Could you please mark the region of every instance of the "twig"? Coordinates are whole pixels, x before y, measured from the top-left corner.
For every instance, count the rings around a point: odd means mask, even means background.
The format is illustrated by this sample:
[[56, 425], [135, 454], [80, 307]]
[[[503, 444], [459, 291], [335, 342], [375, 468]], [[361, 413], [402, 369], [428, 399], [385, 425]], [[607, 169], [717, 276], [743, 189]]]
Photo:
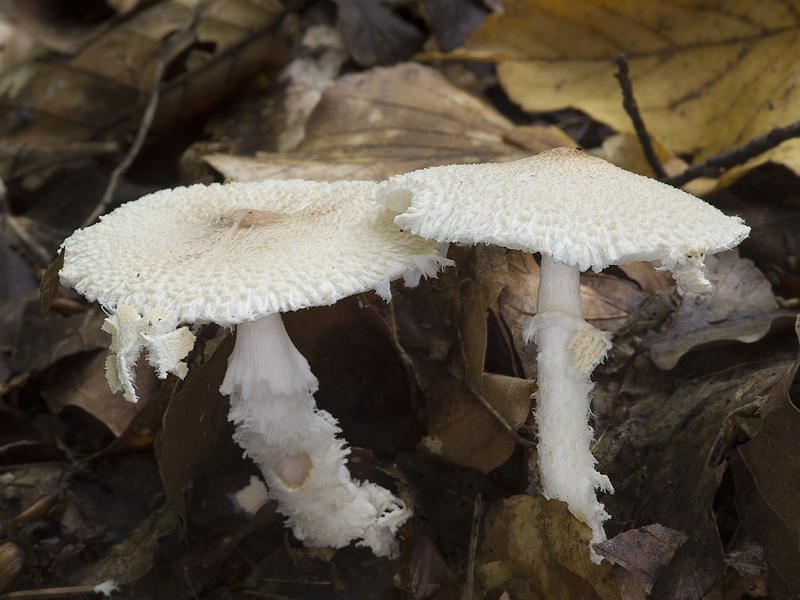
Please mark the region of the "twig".
[[790, 125], [782, 127], [776, 127], [766, 134], [755, 138], [744, 145], [729, 152], [719, 154], [710, 157], [703, 162], [693, 165], [678, 175], [667, 178], [660, 178], [663, 182], [676, 187], [680, 187], [686, 183], [700, 177], [718, 177], [722, 172], [745, 163], [749, 160], [775, 147], [781, 143], [789, 139], [800, 137], [800, 120]]
[[615, 76], [619, 80], [623, 95], [623, 106], [631, 119], [636, 133], [648, 163], [653, 170], [658, 179], [664, 179], [666, 176], [663, 166], [657, 157], [653, 147], [651, 138], [647, 131], [634, 96], [629, 72], [627, 59], [624, 54], [620, 54], [616, 59], [618, 70]]
[[154, 118], [160, 97], [161, 83], [169, 59], [174, 50], [185, 40], [186, 35], [194, 29], [199, 21], [201, 15], [209, 0], [202, 0], [195, 5], [191, 16], [184, 24], [182, 28], [172, 33], [167, 37], [162, 45], [155, 64], [152, 90], [135, 138], [127, 153], [120, 164], [112, 172], [109, 183], [101, 200], [87, 219], [82, 223], [81, 228], [86, 227], [94, 223], [97, 218], [105, 212], [114, 195], [119, 183], [120, 178], [125, 174], [141, 150]]
[[481, 495], [479, 492], [475, 499], [473, 512], [473, 516], [469, 546], [467, 573], [467, 600], [473, 600], [474, 592], [474, 583], [475, 561], [476, 557], [478, 540], [483, 510], [483, 504]]
[[86, 585], [82, 586], [77, 586], [20, 591], [12, 592], [4, 595], [0, 595], [0, 600], [39, 600], [80, 596], [94, 595], [98, 595], [102, 592], [95, 591], [96, 586]]
[[536, 448], [537, 444], [520, 436], [497, 410], [482, 394], [473, 384], [466, 382], [470, 391], [484, 407], [495, 419], [498, 423], [515, 442], [524, 446]]

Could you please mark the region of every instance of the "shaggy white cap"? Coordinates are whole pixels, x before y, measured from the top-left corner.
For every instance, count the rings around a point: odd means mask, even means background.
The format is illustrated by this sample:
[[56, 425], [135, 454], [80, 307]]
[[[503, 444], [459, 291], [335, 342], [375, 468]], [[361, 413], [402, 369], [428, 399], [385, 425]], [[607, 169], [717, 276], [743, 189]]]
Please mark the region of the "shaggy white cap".
[[392, 177], [380, 186], [377, 201], [400, 214], [395, 219], [396, 224], [423, 238], [446, 242], [493, 244], [533, 253], [542, 252], [567, 265], [600, 271], [610, 265], [639, 261], [661, 261], [663, 268], [670, 270], [678, 283], [694, 292], [704, 291], [709, 285], [702, 274], [704, 256], [737, 246], [748, 234], [750, 229], [737, 217], [730, 217], [696, 197], [655, 180], [632, 173], [578, 150], [567, 148], [557, 148], [526, 159], [503, 163], [438, 166]]
[[384, 298], [389, 296], [389, 282], [402, 276], [410, 283], [421, 273], [429, 276], [451, 262], [438, 253], [435, 243], [406, 234], [393, 223], [394, 213], [369, 201], [378, 185], [367, 181], [316, 182], [295, 180], [275, 180], [261, 182], [200, 185], [161, 191], [121, 206], [93, 226], [77, 231], [64, 242], [64, 263], [59, 280], [92, 301], [97, 300], [110, 315], [104, 329], [112, 334], [112, 354], [107, 362], [107, 377], [114, 392], [122, 388], [128, 401], [136, 402], [132, 370], [143, 348], [162, 379], [170, 372], [182, 377], [187, 371], [182, 360], [192, 347], [194, 336], [178, 324], [214, 322], [226, 326], [259, 319], [270, 314], [332, 303], [351, 295], [375, 288]]
[[430, 264], [429, 272], [448, 262], [435, 251], [435, 244], [403, 233], [392, 221], [394, 214], [369, 202], [377, 184], [364, 181], [346, 181], [327, 183], [293, 180], [201, 185], [161, 191], [123, 205], [93, 226], [73, 233], [63, 244], [65, 255], [60, 282], [111, 310], [127, 305], [136, 308], [142, 316], [158, 308], [182, 323], [213, 322], [227, 326], [275, 313], [328, 304], [404, 275], [411, 270], [419, 270], [419, 261]]

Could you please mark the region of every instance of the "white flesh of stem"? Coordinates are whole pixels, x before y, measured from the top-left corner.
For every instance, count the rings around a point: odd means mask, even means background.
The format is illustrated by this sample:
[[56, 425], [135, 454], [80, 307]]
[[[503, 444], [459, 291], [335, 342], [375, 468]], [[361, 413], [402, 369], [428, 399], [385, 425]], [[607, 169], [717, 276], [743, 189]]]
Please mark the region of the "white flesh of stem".
[[236, 344], [220, 392], [230, 396], [231, 407], [228, 418], [236, 425], [234, 440], [259, 467], [268, 485], [270, 497], [277, 501], [279, 512], [285, 516], [296, 537], [309, 546], [343, 547], [358, 539], [378, 556], [391, 555], [396, 551], [395, 532], [412, 513], [386, 489], [371, 483], [352, 480], [346, 465], [345, 441], [336, 437], [341, 431], [331, 414], [317, 408], [313, 396], [318, 384], [306, 361], [289, 339], [279, 314], [238, 325]]
[[[584, 322], [580, 302], [578, 267], [569, 267], [543, 256], [539, 290], [538, 311], [531, 328], [538, 347], [538, 391], [536, 395], [536, 419], [539, 431], [538, 462], [545, 496], [566, 502], [571, 512], [593, 530], [592, 543], [598, 543], [606, 539], [602, 523], [610, 517], [596, 497], [595, 489], [613, 492], [609, 479], [594, 469], [596, 461], [591, 453], [592, 429], [588, 424], [590, 413], [591, 373], [577, 369], [571, 345], [576, 335], [590, 326]], [[592, 551], [592, 559], [599, 562], [600, 558]]]

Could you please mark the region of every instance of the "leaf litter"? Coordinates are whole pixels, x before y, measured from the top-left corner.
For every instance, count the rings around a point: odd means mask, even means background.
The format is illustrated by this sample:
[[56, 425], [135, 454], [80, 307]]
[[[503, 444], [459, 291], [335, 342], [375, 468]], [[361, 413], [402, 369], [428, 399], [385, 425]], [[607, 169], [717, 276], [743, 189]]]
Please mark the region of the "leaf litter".
[[[376, 560], [365, 549], [306, 549], [285, 530], [271, 502], [250, 514], [232, 500], [256, 473], [231, 440], [225, 399], [217, 392], [232, 342], [223, 329], [202, 328], [187, 381], [158, 381], [140, 364], [140, 406], [126, 405], [104, 385], [103, 366], [107, 337], [99, 329], [103, 314], [48, 284], [55, 308], [42, 318], [35, 296], [36, 262], [4, 228], [3, 362], [0, 407], [0, 583], [9, 590], [53, 593], [116, 578], [124, 597], [173, 598], [251, 597], [255, 594], [297, 598], [461, 598], [693, 598], [790, 597], [799, 591], [795, 573], [797, 422], [794, 402], [797, 343], [784, 307], [796, 298], [797, 242], [790, 226], [797, 202], [778, 185], [796, 186], [796, 177], [761, 167], [713, 197], [760, 225], [737, 259], [731, 252], [707, 263], [716, 288], [707, 299], [679, 293], [649, 265], [630, 265], [581, 277], [582, 299], [589, 321], [615, 333], [615, 348], [597, 373], [594, 394], [595, 455], [617, 490], [603, 499], [612, 515], [608, 541], [596, 548], [610, 559], [599, 566], [587, 561], [589, 532], [559, 503], [536, 494], [535, 424], [530, 416], [536, 349], [521, 342], [521, 328], [536, 309], [537, 257], [490, 247], [450, 248], [458, 266], [410, 291], [396, 285], [390, 305], [368, 294], [328, 307], [286, 315], [287, 327], [320, 379], [319, 403], [338, 417], [351, 445], [353, 475], [389, 486], [416, 511], [401, 531], [402, 553], [396, 561]], [[357, 65], [397, 61], [392, 46], [371, 46], [357, 36], [369, 17], [404, 22], [429, 37], [426, 48], [452, 49], [486, 12], [483, 6], [449, 25], [438, 2], [391, 4], [377, 17], [357, 2], [344, 3], [362, 16], [335, 16], [314, 3], [281, 19], [277, 4], [228, 3], [229, 24], [214, 7], [174, 66], [153, 141], [123, 184], [121, 197], [178, 184], [179, 145], [199, 144], [189, 163], [208, 179], [214, 176], [198, 155], [228, 177], [382, 178], [392, 173], [435, 164], [512, 159], [573, 141], [557, 127], [567, 113], [522, 114], [505, 101], [490, 68], [405, 64], [368, 68]], [[107, 128], [72, 118], [79, 113], [53, 99], [55, 111], [23, 122], [3, 147], [10, 209], [47, 255], [90, 212], [108, 175], [107, 157], [115, 157], [137, 124], [114, 93], [99, 90], [96, 95], [117, 122]], [[23, 66], [10, 81], [39, 83], [6, 88], [6, 117], [21, 116], [8, 102], [58, 81], [81, 97], [89, 90], [65, 65], [81, 64], [106, 86], [123, 79], [143, 98], [154, 51], [187, 3], [161, 2], [119, 9], [124, 18], [102, 30], [72, 57]], [[686, 135], [698, 157], [729, 134], [710, 129], [672, 134], [676, 114], [655, 129], [657, 153], [669, 168], [681, 169]], [[630, 136], [602, 140], [592, 150], [636, 171], [647, 172]], [[500, 39], [496, 14], [465, 43], [469, 46], [489, 34], [510, 47], [519, 41], [511, 25]], [[648, 126], [653, 93], [634, 56], [630, 62]], [[112, 39], [131, 69], [90, 59]], [[510, 64], [499, 68], [499, 83], [515, 98], [508, 76]], [[147, 52], [129, 38], [132, 30], [153, 42]], [[702, 183], [706, 190], [731, 184], [732, 176]], [[203, 148], [234, 148], [235, 155], [206, 155]], [[420, 48], [401, 36], [398, 48], [410, 53]], [[714, 91], [686, 105], [700, 111]], [[609, 120], [620, 135], [629, 132], [628, 122]], [[609, 115], [622, 110], [609, 88]], [[183, 117], [212, 110], [193, 126]], [[220, 110], [218, 99], [230, 93], [235, 101]], [[190, 105], [177, 117], [179, 95]]]

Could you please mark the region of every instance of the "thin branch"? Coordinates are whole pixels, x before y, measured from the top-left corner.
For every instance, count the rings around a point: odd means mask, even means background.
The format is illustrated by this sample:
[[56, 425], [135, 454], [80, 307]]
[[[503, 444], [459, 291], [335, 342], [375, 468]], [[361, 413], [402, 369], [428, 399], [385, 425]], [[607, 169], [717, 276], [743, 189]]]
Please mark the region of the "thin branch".
[[535, 442], [525, 439], [516, 432], [506, 420], [472, 383], [466, 382], [469, 390], [483, 406], [495, 419], [498, 423], [515, 442], [524, 446], [533, 448], [537, 446]]
[[765, 135], [754, 138], [746, 144], [729, 152], [712, 156], [703, 162], [692, 166], [676, 176], [668, 178], [664, 177], [660, 178], [663, 182], [676, 187], [680, 187], [686, 183], [700, 177], [717, 177], [722, 173], [732, 168], [743, 164], [789, 139], [800, 137], [800, 120], [790, 125], [775, 128]]
[[474, 577], [478, 540], [483, 512], [483, 501], [480, 493], [478, 493], [475, 499], [473, 512], [473, 516], [469, 546], [467, 574], [467, 600], [473, 600], [474, 594]]
[[664, 179], [666, 176], [663, 166], [657, 157], [653, 147], [652, 140], [647, 131], [634, 96], [629, 72], [627, 59], [624, 54], [620, 54], [616, 59], [618, 70], [615, 76], [619, 80], [623, 95], [623, 106], [631, 119], [636, 133], [648, 163], [656, 175], [657, 179]]
[[184, 24], [182, 28], [172, 33], [164, 40], [155, 64], [152, 90], [135, 138], [128, 152], [122, 161], [112, 172], [109, 183], [101, 200], [90, 215], [80, 227], [86, 227], [94, 223], [99, 216], [105, 213], [115, 193], [120, 179], [127, 171], [140, 152], [153, 121], [159, 103], [161, 83], [169, 58], [177, 47], [185, 41], [187, 35], [196, 27], [209, 0], [201, 0], [195, 7], [190, 17]]

